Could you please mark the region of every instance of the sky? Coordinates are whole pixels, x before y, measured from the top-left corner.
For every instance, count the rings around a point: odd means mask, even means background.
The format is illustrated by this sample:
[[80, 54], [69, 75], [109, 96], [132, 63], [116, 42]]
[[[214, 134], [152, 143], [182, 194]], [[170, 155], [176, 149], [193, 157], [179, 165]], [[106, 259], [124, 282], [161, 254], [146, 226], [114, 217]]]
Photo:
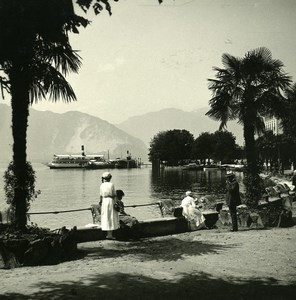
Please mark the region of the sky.
[[[120, 0], [112, 5], [113, 14], [111, 18], [106, 11], [97, 16], [89, 13], [85, 16], [92, 21], [91, 25], [70, 36], [72, 47], [78, 51], [84, 62], [79, 74], [72, 74], [67, 77], [77, 96], [77, 102], [66, 104], [60, 102], [54, 103], [43, 101], [33, 105], [34, 110], [48, 110], [59, 113], [76, 110], [90, 114], [115, 124], [122, 122], [130, 117], [168, 108], [177, 108], [186, 111], [191, 111], [208, 106], [211, 96], [206, 79], [215, 77], [214, 66], [222, 67], [221, 57], [224, 52], [241, 58], [250, 50], [263, 46], [271, 50], [273, 57], [282, 61], [285, 65], [284, 70], [292, 76], [293, 81], [296, 81], [296, 0], [165, 0], [161, 6], [157, 0]], [[76, 10], [80, 14], [84, 14], [81, 10]]]

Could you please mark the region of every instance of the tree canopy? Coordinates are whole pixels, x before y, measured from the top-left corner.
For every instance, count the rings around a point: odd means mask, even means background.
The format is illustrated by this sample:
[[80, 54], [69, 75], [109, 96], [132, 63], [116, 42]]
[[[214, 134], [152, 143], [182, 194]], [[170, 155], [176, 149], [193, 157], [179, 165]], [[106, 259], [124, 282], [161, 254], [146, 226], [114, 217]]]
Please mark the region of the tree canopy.
[[[82, 16], [75, 13], [72, 0], [0, 0], [0, 39], [1, 43], [0, 52], [0, 85], [3, 98], [6, 91], [11, 95], [13, 147], [13, 161], [10, 165], [7, 172], [9, 178], [8, 182], [13, 182], [13, 199], [10, 203], [14, 205], [15, 223], [19, 228], [24, 228], [27, 222], [26, 213], [29, 207], [28, 202], [33, 194], [32, 190], [33, 184], [29, 185], [31, 178], [35, 182], [34, 172], [28, 163], [26, 150], [29, 107], [32, 103], [48, 97], [54, 101], [62, 99], [67, 102], [76, 100], [75, 93], [64, 77], [70, 72], [77, 72], [81, 64], [79, 55], [71, 47], [68, 36], [68, 32], [79, 33], [79, 26], [86, 27], [90, 22]], [[76, 2], [86, 13], [91, 7], [97, 15], [105, 8], [111, 16], [111, 0], [77, 0]], [[7, 190], [11, 191], [9, 186]]]
[[241, 151], [240, 147], [236, 144], [234, 135], [230, 132], [226, 131], [216, 131], [215, 133], [211, 133], [207, 132], [202, 133], [195, 139], [192, 150], [192, 155], [191, 155], [193, 159], [201, 159], [205, 164], [207, 159], [211, 159], [218, 162], [224, 163], [228, 163], [232, 162], [236, 159], [241, 158]]
[[222, 63], [225, 68], [214, 67], [215, 75], [216, 79], [208, 79], [209, 83], [209, 88], [212, 92], [212, 97], [209, 102], [210, 108], [207, 115], [220, 122], [220, 128], [226, 127], [228, 121], [232, 120], [236, 120], [243, 125], [247, 164], [246, 186], [247, 194], [247, 199], [249, 206], [256, 207], [261, 195], [259, 184], [259, 167], [258, 156], [255, 145], [255, 133], [263, 132], [264, 128], [264, 123], [263, 116], [267, 115], [276, 116], [284, 115], [285, 109], [285, 99], [281, 93], [290, 86], [291, 80], [289, 76], [283, 71], [283, 63], [279, 60], [273, 59], [270, 50], [264, 47], [248, 51], [243, 58], [235, 57], [228, 54], [222, 54]]
[[149, 160], [153, 162], [153, 159], [158, 159], [167, 162], [168, 165], [178, 165], [180, 160], [189, 159], [191, 154], [191, 149], [194, 141], [194, 137], [189, 131], [185, 130], [174, 129], [174, 130], [163, 131], [155, 135], [150, 143], [149, 154]]

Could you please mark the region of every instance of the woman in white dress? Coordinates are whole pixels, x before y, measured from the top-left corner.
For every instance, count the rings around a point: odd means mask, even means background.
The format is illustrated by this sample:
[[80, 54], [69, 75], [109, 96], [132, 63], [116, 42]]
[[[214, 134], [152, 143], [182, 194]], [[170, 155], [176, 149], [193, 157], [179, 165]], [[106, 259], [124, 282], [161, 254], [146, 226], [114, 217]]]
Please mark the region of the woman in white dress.
[[115, 210], [114, 207], [116, 192], [114, 184], [110, 182], [112, 175], [108, 172], [104, 172], [102, 175], [102, 183], [100, 187], [100, 191], [101, 209], [101, 228], [103, 231], [107, 231], [106, 239], [116, 239], [113, 235], [113, 231], [119, 229], [119, 216], [118, 211]]
[[183, 216], [187, 219], [189, 226], [191, 230], [196, 230], [207, 227], [205, 225], [205, 219], [202, 213], [197, 207], [194, 199], [191, 195], [191, 191], [187, 191], [186, 193], [186, 197], [182, 200], [181, 205], [183, 208], [183, 213], [182, 211]]

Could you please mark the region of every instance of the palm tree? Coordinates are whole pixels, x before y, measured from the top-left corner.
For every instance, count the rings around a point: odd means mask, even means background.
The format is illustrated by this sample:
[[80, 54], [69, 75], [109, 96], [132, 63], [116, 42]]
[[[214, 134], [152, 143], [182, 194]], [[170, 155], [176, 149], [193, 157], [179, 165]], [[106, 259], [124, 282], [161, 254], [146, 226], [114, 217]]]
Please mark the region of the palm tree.
[[280, 116], [284, 112], [285, 100], [281, 93], [281, 91], [289, 87], [291, 80], [283, 70], [283, 62], [273, 59], [270, 51], [264, 47], [249, 51], [242, 59], [228, 54], [222, 54], [222, 61], [224, 68], [215, 67], [216, 75], [216, 79], [208, 79], [209, 83], [209, 88], [212, 92], [213, 97], [209, 100], [210, 108], [207, 115], [221, 122], [220, 129], [225, 128], [228, 121], [237, 119], [243, 126], [243, 131], [245, 143], [247, 164], [246, 183], [246, 192], [247, 204], [251, 207], [256, 207], [260, 196], [260, 185], [258, 157], [255, 145], [255, 134], [264, 131], [264, 125], [263, 116], [270, 115]]
[[287, 89], [285, 94], [288, 100], [287, 111], [285, 115], [282, 119], [283, 130], [286, 135], [296, 140], [296, 121], [295, 117], [296, 111], [296, 83], [295, 83], [288, 89]]
[[1, 85], [11, 94], [13, 147], [13, 158], [14, 190], [12, 204], [15, 210], [14, 224], [23, 229], [27, 222], [26, 214], [28, 207], [29, 196], [28, 185], [30, 171], [28, 167], [26, 151], [26, 144], [29, 110], [29, 106], [40, 99], [48, 97], [54, 101], [63, 99], [67, 102], [76, 100], [74, 92], [63, 76], [71, 72], [78, 72], [81, 63], [78, 54], [71, 48], [67, 34], [68, 30], [78, 25], [77, 19], [74, 13], [71, 1], [66, 0], [62, 1], [58, 0], [50, 1], [39, 0], [31, 1], [12, 0], [10, 1], [0, 0], [0, 38], [1, 42], [0, 55], [0, 62], [1, 70], [6, 76], [1, 78]]

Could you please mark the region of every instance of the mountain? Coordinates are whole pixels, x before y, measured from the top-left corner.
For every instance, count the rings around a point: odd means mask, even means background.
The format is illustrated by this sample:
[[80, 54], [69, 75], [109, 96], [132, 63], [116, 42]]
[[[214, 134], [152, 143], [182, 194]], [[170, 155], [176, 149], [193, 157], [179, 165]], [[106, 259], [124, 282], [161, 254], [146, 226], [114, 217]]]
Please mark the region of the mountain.
[[[201, 133], [206, 132], [212, 133], [219, 129], [220, 123], [211, 119], [204, 114], [210, 109], [206, 107], [190, 112], [186, 112], [182, 110], [173, 108], [160, 110], [161, 111], [152, 112], [138, 116], [132, 117], [117, 125], [120, 128], [130, 134], [143, 140], [148, 147], [151, 140], [155, 135], [161, 131], [176, 129], [186, 129], [197, 138]], [[242, 126], [233, 121], [227, 125], [227, 130], [233, 133], [236, 138], [236, 143], [243, 146], [243, 131]]]
[[[147, 148], [143, 142], [104, 120], [84, 113], [76, 112], [69, 112], [60, 114], [47, 111], [43, 112], [32, 109], [30, 109], [29, 124], [27, 138], [27, 148], [28, 160], [37, 159], [47, 161], [51, 159], [53, 154], [76, 154], [81, 153], [81, 145], [85, 145], [85, 154], [105, 154], [106, 158], [109, 150], [110, 158], [125, 157], [128, 150], [135, 158], [141, 157], [142, 161], [147, 161]], [[11, 147], [12, 143], [11, 126], [11, 107], [0, 103], [0, 126], [1, 148], [1, 160], [11, 160], [12, 152]]]

